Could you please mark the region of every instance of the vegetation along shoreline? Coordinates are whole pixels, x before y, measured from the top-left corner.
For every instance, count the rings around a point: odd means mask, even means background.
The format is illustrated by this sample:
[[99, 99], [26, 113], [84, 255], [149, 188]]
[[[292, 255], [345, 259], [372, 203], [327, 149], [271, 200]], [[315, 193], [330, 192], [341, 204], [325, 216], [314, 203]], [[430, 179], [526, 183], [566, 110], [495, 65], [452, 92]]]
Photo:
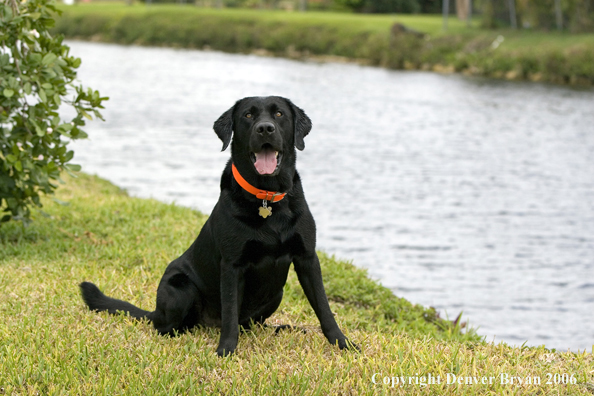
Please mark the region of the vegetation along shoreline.
[[435, 15], [369, 15], [328, 12], [291, 12], [270, 10], [201, 8], [189, 5], [138, 5], [128, 6], [122, 3], [93, 3], [62, 7], [63, 15], [58, 18], [53, 31], [69, 38], [117, 43], [219, 50], [234, 53], [252, 53], [298, 59], [345, 60], [393, 69], [426, 70], [448, 73], [457, 72], [472, 75], [515, 80], [538, 81], [589, 87], [594, 85], [594, 33], [573, 34], [564, 32], [522, 31], [508, 29], [480, 29], [451, 18], [447, 32], [442, 32], [442, 19]]

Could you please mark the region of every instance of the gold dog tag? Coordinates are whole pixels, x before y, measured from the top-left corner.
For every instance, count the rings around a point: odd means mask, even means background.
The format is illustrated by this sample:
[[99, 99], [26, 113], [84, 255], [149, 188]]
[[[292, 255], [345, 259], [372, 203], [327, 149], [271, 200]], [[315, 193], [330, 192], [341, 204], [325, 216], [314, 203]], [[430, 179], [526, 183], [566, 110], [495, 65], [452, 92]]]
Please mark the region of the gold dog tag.
[[265, 218], [272, 215], [272, 208], [267, 206], [267, 201], [265, 200], [263, 200], [263, 206], [259, 208], [259, 215], [265, 219]]
[[271, 208], [266, 207], [260, 207], [259, 210], [259, 215], [264, 218], [266, 218], [272, 214], [272, 212]]

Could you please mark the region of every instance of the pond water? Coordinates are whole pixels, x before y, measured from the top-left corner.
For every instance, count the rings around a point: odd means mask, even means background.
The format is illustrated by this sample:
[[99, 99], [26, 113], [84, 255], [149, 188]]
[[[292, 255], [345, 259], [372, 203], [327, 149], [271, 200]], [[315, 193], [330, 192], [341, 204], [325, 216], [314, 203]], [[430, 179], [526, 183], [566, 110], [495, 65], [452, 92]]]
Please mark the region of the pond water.
[[127, 189], [133, 195], [177, 203], [209, 213], [218, 198], [220, 175], [228, 156], [212, 129], [213, 122], [241, 96], [278, 95], [289, 97], [309, 115], [315, 125], [298, 157], [298, 165], [308, 202], [318, 225], [318, 248], [368, 269], [369, 275], [411, 302], [436, 307], [444, 316], [455, 317], [459, 312], [490, 341], [592, 351], [594, 340], [594, 91], [527, 83], [516, 83], [419, 72], [401, 72], [347, 64], [318, 63], [201, 51], [117, 46], [97, 43], [69, 42], [73, 54], [84, 59], [78, 76], [83, 83], [110, 97], [103, 112], [106, 122], [91, 122], [86, 129], [91, 139], [73, 144], [77, 160], [86, 172], [95, 173]]

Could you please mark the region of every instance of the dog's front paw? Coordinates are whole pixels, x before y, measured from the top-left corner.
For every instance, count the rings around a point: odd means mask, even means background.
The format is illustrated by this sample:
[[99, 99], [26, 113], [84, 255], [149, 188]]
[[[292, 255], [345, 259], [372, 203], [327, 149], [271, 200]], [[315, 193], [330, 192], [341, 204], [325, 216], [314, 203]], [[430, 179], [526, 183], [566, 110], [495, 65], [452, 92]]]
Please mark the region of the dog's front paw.
[[225, 343], [221, 342], [218, 347], [217, 350], [217, 355], [220, 357], [225, 357], [229, 356], [233, 354], [236, 348], [236, 342], [235, 344], [229, 343]]
[[347, 350], [361, 352], [361, 348], [357, 345], [349, 340], [348, 338], [343, 338], [345, 339], [338, 339], [337, 342], [338, 345], [341, 350]]

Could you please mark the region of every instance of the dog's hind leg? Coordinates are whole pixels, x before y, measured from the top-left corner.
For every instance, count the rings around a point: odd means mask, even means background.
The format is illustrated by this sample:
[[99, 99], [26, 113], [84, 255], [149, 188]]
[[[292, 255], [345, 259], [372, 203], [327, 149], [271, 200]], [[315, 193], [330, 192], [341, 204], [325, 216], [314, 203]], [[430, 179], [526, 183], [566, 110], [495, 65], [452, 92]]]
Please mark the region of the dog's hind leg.
[[288, 325], [282, 324], [284, 325], [279, 325], [269, 326], [274, 328], [275, 330], [274, 329], [275, 334], [279, 334], [282, 331], [288, 330], [293, 331], [298, 331], [304, 334], [305, 334], [307, 333], [306, 329], [302, 328], [298, 326]]
[[200, 323], [202, 304], [201, 297], [196, 287], [185, 274], [179, 272], [163, 278], [158, 288], [156, 309], [152, 316], [154, 326], [160, 334], [166, 334], [173, 335], [177, 332], [183, 332], [191, 328]]
[[306, 330], [300, 327], [291, 325], [284, 324], [278, 325], [270, 325], [265, 323], [266, 319], [272, 315], [276, 311], [282, 300], [283, 294], [282, 289], [281, 292], [274, 297], [270, 299], [269, 303], [263, 307], [260, 313], [254, 317], [250, 318], [249, 321], [245, 321], [241, 323], [241, 327], [245, 330], [243, 331], [252, 330], [255, 326], [260, 326], [264, 328], [273, 328], [277, 335], [280, 331], [289, 330], [294, 331], [296, 330], [301, 332], [306, 333]]
[[82, 297], [90, 310], [99, 312], [106, 311], [111, 314], [116, 314], [119, 310], [127, 313], [132, 317], [138, 319], [142, 319], [146, 318], [151, 319], [151, 312], [139, 308], [127, 302], [109, 297], [102, 293], [97, 286], [89, 282], [83, 282], [78, 286], [80, 286]]

